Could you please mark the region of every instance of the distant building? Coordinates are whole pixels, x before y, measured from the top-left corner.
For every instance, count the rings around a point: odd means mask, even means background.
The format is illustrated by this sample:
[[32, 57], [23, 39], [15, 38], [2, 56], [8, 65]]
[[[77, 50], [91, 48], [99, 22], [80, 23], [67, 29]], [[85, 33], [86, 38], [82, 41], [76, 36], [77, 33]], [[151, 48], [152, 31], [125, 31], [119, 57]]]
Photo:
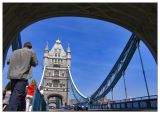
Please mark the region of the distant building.
[[46, 45], [44, 52], [44, 64], [46, 67], [44, 75], [44, 97], [49, 106], [49, 108], [60, 108], [61, 106], [68, 105], [68, 101], [69, 85], [69, 77], [67, 67], [69, 65], [71, 65], [71, 54], [70, 47], [67, 48], [66, 53], [63, 48], [60, 40], [58, 39], [57, 39], [54, 45], [50, 51], [49, 52], [48, 43]]
[[69, 105], [72, 106], [77, 103], [76, 99], [70, 99], [69, 101]]
[[107, 97], [105, 97], [101, 98], [99, 101], [98, 99], [98, 103], [103, 103], [104, 104], [110, 102], [112, 100], [105, 98]]

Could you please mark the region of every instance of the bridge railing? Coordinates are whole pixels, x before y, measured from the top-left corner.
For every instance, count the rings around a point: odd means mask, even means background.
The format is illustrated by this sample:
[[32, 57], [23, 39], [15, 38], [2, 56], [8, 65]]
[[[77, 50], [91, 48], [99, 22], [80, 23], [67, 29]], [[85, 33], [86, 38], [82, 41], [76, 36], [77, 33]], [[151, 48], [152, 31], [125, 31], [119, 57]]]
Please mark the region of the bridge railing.
[[39, 90], [37, 89], [35, 89], [34, 94], [33, 100], [32, 103], [32, 111], [46, 111], [47, 110], [47, 106], [43, 96], [41, 94]]
[[107, 102], [109, 103], [99, 104], [101, 103], [97, 104], [94, 104], [90, 105], [90, 109], [101, 110], [157, 110], [157, 95], [155, 95], [148, 97], [149, 96], [141, 97], [133, 98], [121, 100], [113, 101]]

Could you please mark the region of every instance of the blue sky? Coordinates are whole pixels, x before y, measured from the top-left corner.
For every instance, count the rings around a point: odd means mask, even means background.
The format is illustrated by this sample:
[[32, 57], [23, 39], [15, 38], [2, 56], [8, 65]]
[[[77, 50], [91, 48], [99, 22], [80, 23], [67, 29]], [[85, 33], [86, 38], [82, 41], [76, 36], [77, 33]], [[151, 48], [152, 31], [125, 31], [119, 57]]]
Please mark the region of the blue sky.
[[[86, 18], [78, 17], [58, 17], [54, 18], [51, 18], [39, 21], [27, 27], [21, 32], [22, 42], [24, 45], [24, 42], [29, 41], [33, 44], [33, 48], [37, 55], [39, 63], [37, 67], [33, 69], [33, 79], [35, 79], [39, 82], [42, 75], [43, 58], [44, 50], [47, 40], [49, 44], [49, 49], [51, 49], [55, 42], [58, 37], [59, 37], [62, 43], [63, 48], [66, 50], [69, 42], [70, 45], [72, 58], [71, 63], [72, 67], [71, 70], [74, 81], [78, 88], [85, 96], [89, 96], [97, 89], [108, 74], [117, 60], [126, 44], [132, 33], [129, 31], [119, 26], [112, 23], [95, 19]], [[139, 59], [138, 51], [137, 50], [127, 69], [125, 74], [128, 96], [135, 97], [143, 96], [147, 95], [144, 81]], [[141, 41], [140, 45], [141, 45], [140, 49], [141, 51], [146, 73], [146, 77], [147, 77], [150, 94], [153, 95], [157, 94], [157, 65], [154, 60], [151, 54], [144, 44]], [[125, 98], [124, 87], [122, 78], [120, 79], [113, 91], [114, 93], [114, 99], [121, 99]], [[7, 84], [7, 72], [8, 68], [6, 64], [3, 73], [3, 85]], [[7, 56], [7, 60], [11, 52], [11, 49], [10, 49]], [[111, 98], [110, 92], [106, 97]]]

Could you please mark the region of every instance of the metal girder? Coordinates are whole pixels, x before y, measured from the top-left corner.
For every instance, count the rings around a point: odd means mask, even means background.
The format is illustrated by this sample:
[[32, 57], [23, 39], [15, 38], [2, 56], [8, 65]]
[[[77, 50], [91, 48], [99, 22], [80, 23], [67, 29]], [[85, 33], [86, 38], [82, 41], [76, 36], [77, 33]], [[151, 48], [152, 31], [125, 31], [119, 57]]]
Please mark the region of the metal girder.
[[119, 80], [126, 69], [137, 47], [137, 43], [141, 42], [140, 41], [133, 33], [132, 35], [125, 47], [123, 51], [118, 59], [116, 63], [109, 74], [108, 75], [101, 85], [93, 95], [91, 95], [91, 100], [96, 101], [102, 98], [107, 94], [109, 93], [112, 88], [114, 88], [114, 87]]

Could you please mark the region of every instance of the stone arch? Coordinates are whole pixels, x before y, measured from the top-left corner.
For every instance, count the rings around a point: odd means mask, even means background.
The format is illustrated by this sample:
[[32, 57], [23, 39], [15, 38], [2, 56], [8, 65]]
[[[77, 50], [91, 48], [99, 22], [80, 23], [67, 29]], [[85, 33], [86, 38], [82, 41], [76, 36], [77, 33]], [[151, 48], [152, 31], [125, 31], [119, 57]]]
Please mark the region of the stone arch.
[[156, 62], [157, 60], [157, 3], [103, 3], [67, 3], [69, 4], [63, 3], [3, 3], [3, 55], [4, 63], [8, 49], [14, 38], [19, 32], [29, 25], [37, 21], [48, 18], [52, 17], [65, 16], [76, 16], [94, 18], [106, 21], [109, 21], [121, 26], [129, 30], [135, 34], [142, 40], [144, 41], [144, 42], [151, 52]]
[[[54, 103], [56, 107], [55, 108], [59, 108], [63, 105], [62, 100], [63, 100], [63, 96], [59, 94], [49, 94], [47, 97], [48, 105], [52, 103], [53, 104]], [[56, 98], [54, 99], [49, 99], [51, 98]], [[56, 106], [56, 105], [57, 105], [58, 106]]]
[[63, 96], [59, 94], [49, 94], [47, 97], [47, 99], [54, 96], [61, 98], [63, 98]]

